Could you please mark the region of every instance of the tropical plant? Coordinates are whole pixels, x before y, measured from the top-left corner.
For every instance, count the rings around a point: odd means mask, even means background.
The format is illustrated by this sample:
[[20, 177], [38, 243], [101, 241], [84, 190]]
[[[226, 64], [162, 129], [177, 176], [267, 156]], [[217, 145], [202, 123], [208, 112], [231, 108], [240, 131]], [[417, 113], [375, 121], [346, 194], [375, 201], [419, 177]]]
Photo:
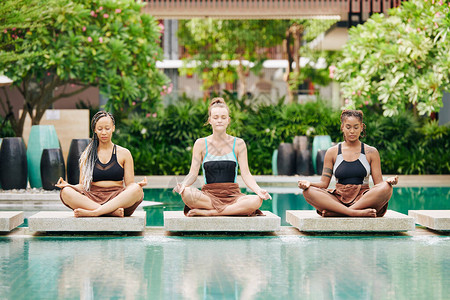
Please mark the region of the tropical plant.
[[[161, 58], [160, 37], [160, 28], [156, 20], [151, 16], [141, 12], [143, 4], [132, 0], [61, 0], [54, 1], [52, 10], [48, 9], [45, 18], [52, 21], [46, 26], [32, 28], [19, 32], [13, 28], [7, 28], [0, 34], [0, 48], [3, 55], [14, 54], [26, 56], [13, 64], [0, 62], [0, 70], [13, 81], [24, 99], [22, 113], [17, 120], [12, 112], [12, 105], [6, 94], [1, 100], [4, 113], [12, 123], [17, 136], [21, 135], [26, 114], [30, 115], [32, 124], [38, 124], [46, 109], [56, 101], [79, 93], [91, 86], [98, 86], [101, 93], [109, 98], [107, 110], [138, 109], [145, 112], [153, 110], [167, 81], [167, 77], [156, 67], [156, 60]], [[38, 55], [27, 56], [29, 52], [38, 53]], [[32, 43], [33, 47], [25, 47]]]
[[[29, 49], [37, 44], [37, 40], [26, 43], [17, 43], [17, 41], [23, 33], [28, 32], [39, 27], [44, 27], [50, 24], [52, 20], [50, 17], [54, 12], [55, 6], [57, 0], [5, 0], [0, 7], [0, 33], [8, 34], [10, 31], [12, 39], [7, 40], [3, 40], [0, 46], [0, 64], [11, 63], [23, 58], [38, 55], [40, 53], [31, 51], [24, 52], [25, 49]], [[9, 48], [14, 47], [16, 52], [6, 51]]]
[[[194, 101], [184, 98], [180, 103], [159, 109], [158, 112], [144, 116], [135, 114], [119, 123], [116, 127], [115, 142], [129, 149], [134, 157], [136, 173], [162, 175], [185, 174], [189, 172], [192, 155], [192, 147], [196, 139], [210, 135], [212, 130], [206, 125], [208, 110], [208, 104], [200, 100]], [[283, 100], [274, 105], [247, 106], [244, 101], [229, 93], [225, 96], [230, 107], [232, 121], [227, 133], [243, 138], [247, 143], [250, 170], [254, 174], [272, 174], [271, 164], [273, 151], [283, 142], [291, 143], [296, 135], [307, 135], [312, 143], [314, 135], [330, 135], [333, 142], [341, 142], [343, 138], [340, 129], [340, 111], [333, 110], [323, 101], [301, 104], [284, 104]], [[450, 126], [439, 126], [437, 122], [415, 117], [410, 111], [391, 117], [385, 117], [381, 114], [373, 111], [373, 107], [364, 107], [367, 136], [362, 141], [377, 148], [380, 154], [382, 170], [386, 174], [450, 174]]]
[[341, 84], [343, 95], [347, 102], [347, 107], [352, 108], [357, 107], [362, 104], [377, 105], [381, 107], [385, 116], [392, 116], [412, 107], [421, 115], [428, 115], [439, 110], [442, 105], [443, 90], [449, 90], [450, 74], [450, 41], [449, 37], [450, 29], [450, 10], [448, 1], [411, 0], [402, 2], [400, 7], [391, 9], [388, 16], [381, 14], [374, 15], [364, 24], [350, 29], [348, 42], [345, 46], [343, 52], [343, 58], [337, 65], [334, 76]]
[[[129, 148], [135, 160], [136, 172], [140, 174], [186, 174], [189, 170], [192, 152], [192, 147], [196, 139], [212, 134], [210, 127], [205, 125], [208, 113], [208, 104], [201, 101], [185, 101], [178, 104], [169, 106], [145, 117], [135, 114], [123, 121], [117, 126], [116, 135], [117, 143]], [[242, 138], [247, 142], [250, 168], [256, 174], [271, 174], [271, 157], [274, 149], [277, 149], [281, 142], [292, 142], [295, 135], [310, 135], [312, 140], [314, 134], [330, 134], [334, 140], [339, 138], [339, 112], [334, 112], [324, 102], [301, 104], [294, 104], [284, 105], [282, 100], [276, 106], [262, 105], [255, 108], [250, 106], [241, 106], [242, 101], [229, 101], [232, 121], [228, 133]]]

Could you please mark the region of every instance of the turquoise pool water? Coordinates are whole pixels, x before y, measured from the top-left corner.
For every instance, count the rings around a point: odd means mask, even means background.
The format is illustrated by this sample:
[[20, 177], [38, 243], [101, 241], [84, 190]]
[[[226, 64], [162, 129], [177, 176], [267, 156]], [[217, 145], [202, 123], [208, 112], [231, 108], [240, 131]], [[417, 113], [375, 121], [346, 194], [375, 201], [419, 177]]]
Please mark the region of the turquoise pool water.
[[164, 237], [128, 237], [106, 238], [91, 237], [75, 238], [57, 238], [53, 237], [17, 238], [0, 237], [0, 299], [265, 299], [447, 299], [450, 292], [450, 237], [310, 237], [290, 236], [286, 237], [228, 237], [224, 238]]
[[[395, 210], [401, 213], [407, 214], [409, 210], [446, 210], [450, 209], [450, 187], [395, 187], [393, 193], [393, 195], [389, 203], [389, 209]], [[182, 210], [184, 205], [179, 195], [173, 193], [171, 189], [145, 189], [145, 194], [144, 199], [164, 203], [160, 205], [150, 206], [143, 207], [147, 212], [147, 226], [163, 226], [163, 211]], [[286, 210], [303, 210], [314, 209], [305, 200], [302, 194], [284, 193], [271, 193], [273, 199], [264, 201], [261, 209], [271, 211], [281, 217], [282, 226], [288, 226], [285, 220], [285, 214]]]

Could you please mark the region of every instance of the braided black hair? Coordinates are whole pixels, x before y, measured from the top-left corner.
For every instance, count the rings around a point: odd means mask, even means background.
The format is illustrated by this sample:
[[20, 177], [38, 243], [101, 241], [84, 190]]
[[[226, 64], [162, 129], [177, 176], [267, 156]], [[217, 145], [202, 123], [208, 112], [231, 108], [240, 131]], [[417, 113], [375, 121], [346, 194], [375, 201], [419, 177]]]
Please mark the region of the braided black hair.
[[98, 111], [93, 117], [91, 121], [91, 125], [92, 137], [90, 142], [86, 148], [81, 155], [79, 161], [80, 170], [82, 175], [81, 182], [86, 190], [90, 190], [90, 186], [92, 181], [93, 175], [93, 171], [96, 161], [98, 157], [97, 155], [99, 140], [95, 130], [96, 125], [99, 119], [103, 117], [110, 117], [115, 126], [115, 120], [112, 114], [108, 112], [104, 111]]

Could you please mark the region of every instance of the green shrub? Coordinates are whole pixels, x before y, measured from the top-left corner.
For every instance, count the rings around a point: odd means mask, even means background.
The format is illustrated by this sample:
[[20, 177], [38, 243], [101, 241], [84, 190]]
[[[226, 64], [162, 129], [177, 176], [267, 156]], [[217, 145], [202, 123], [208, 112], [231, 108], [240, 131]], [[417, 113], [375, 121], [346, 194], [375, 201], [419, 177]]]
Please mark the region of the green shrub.
[[[211, 131], [209, 125], [205, 126], [208, 113], [208, 103], [184, 100], [176, 105], [171, 105], [152, 115], [143, 116], [135, 114], [123, 120], [118, 124], [115, 137], [117, 143], [129, 148], [135, 160], [135, 170], [137, 174], [185, 174], [189, 172], [192, 154], [192, 147], [196, 139], [210, 135]], [[259, 106], [254, 108], [250, 105], [245, 105], [243, 101], [234, 101], [229, 94], [227, 100], [230, 107], [232, 120], [228, 133], [242, 138], [247, 142], [249, 161], [249, 166], [253, 174], [271, 174], [271, 159], [273, 151], [283, 142], [292, 142], [295, 135], [324, 134], [330, 134], [334, 140], [339, 136], [339, 112], [334, 112], [324, 102], [308, 103], [303, 105], [293, 104], [285, 105], [281, 103], [273, 106]]]
[[390, 117], [384, 117], [378, 114], [366, 114], [367, 136], [363, 141], [370, 145], [374, 146], [379, 150], [383, 174], [446, 174], [450, 173], [450, 152], [448, 151], [450, 144], [450, 127], [446, 126], [439, 126], [436, 121], [425, 120], [415, 118], [412, 112], [403, 112], [396, 116]]
[[[114, 142], [130, 149], [135, 161], [135, 170], [137, 174], [161, 175], [185, 174], [189, 172], [192, 155], [192, 147], [196, 139], [211, 135], [210, 125], [205, 125], [208, 113], [208, 103], [184, 99], [178, 103], [161, 109], [156, 114], [144, 116], [137, 114], [132, 115], [118, 123]], [[284, 105], [282, 100], [278, 104], [254, 106], [226, 93], [225, 98], [230, 107], [232, 121], [228, 129], [229, 134], [243, 138], [247, 143], [250, 171], [254, 174], [272, 174], [271, 164], [273, 151], [283, 142], [291, 143], [296, 135], [308, 135], [312, 144], [313, 135], [330, 135], [333, 141], [339, 142], [343, 139], [340, 130], [340, 111], [333, 110], [323, 101]], [[440, 126], [434, 121], [416, 119], [411, 112], [405, 112], [393, 117], [385, 117], [378, 113], [367, 110], [365, 114], [365, 122], [367, 126], [367, 137], [362, 139], [366, 143], [377, 148], [380, 154], [382, 170], [386, 174], [446, 174], [450, 172], [450, 127]]]
[[0, 118], [0, 138], [9, 137], [14, 137], [16, 136], [12, 126], [9, 120], [4, 118], [1, 115]]

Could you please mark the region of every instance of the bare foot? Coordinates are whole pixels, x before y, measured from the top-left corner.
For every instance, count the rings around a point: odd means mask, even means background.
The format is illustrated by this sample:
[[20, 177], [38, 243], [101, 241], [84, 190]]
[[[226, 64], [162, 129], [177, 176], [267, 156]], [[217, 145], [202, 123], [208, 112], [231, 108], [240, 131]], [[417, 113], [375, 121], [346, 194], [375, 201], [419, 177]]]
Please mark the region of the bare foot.
[[122, 208], [118, 208], [117, 210], [109, 214], [104, 215], [104, 216], [117, 217], [124, 217], [124, 209]]
[[375, 209], [369, 208], [361, 210], [353, 210], [353, 212], [352, 216], [355, 217], [370, 217], [375, 218], [377, 213]]
[[334, 212], [323, 210], [322, 213], [322, 217], [346, 217], [345, 215], [339, 214]]
[[80, 208], [78, 208], [74, 210], [74, 216], [78, 218], [79, 217], [97, 217], [98, 215], [93, 211]]
[[218, 212], [215, 210], [197, 209], [191, 209], [187, 214], [188, 217], [199, 216], [212, 216], [216, 214]]

